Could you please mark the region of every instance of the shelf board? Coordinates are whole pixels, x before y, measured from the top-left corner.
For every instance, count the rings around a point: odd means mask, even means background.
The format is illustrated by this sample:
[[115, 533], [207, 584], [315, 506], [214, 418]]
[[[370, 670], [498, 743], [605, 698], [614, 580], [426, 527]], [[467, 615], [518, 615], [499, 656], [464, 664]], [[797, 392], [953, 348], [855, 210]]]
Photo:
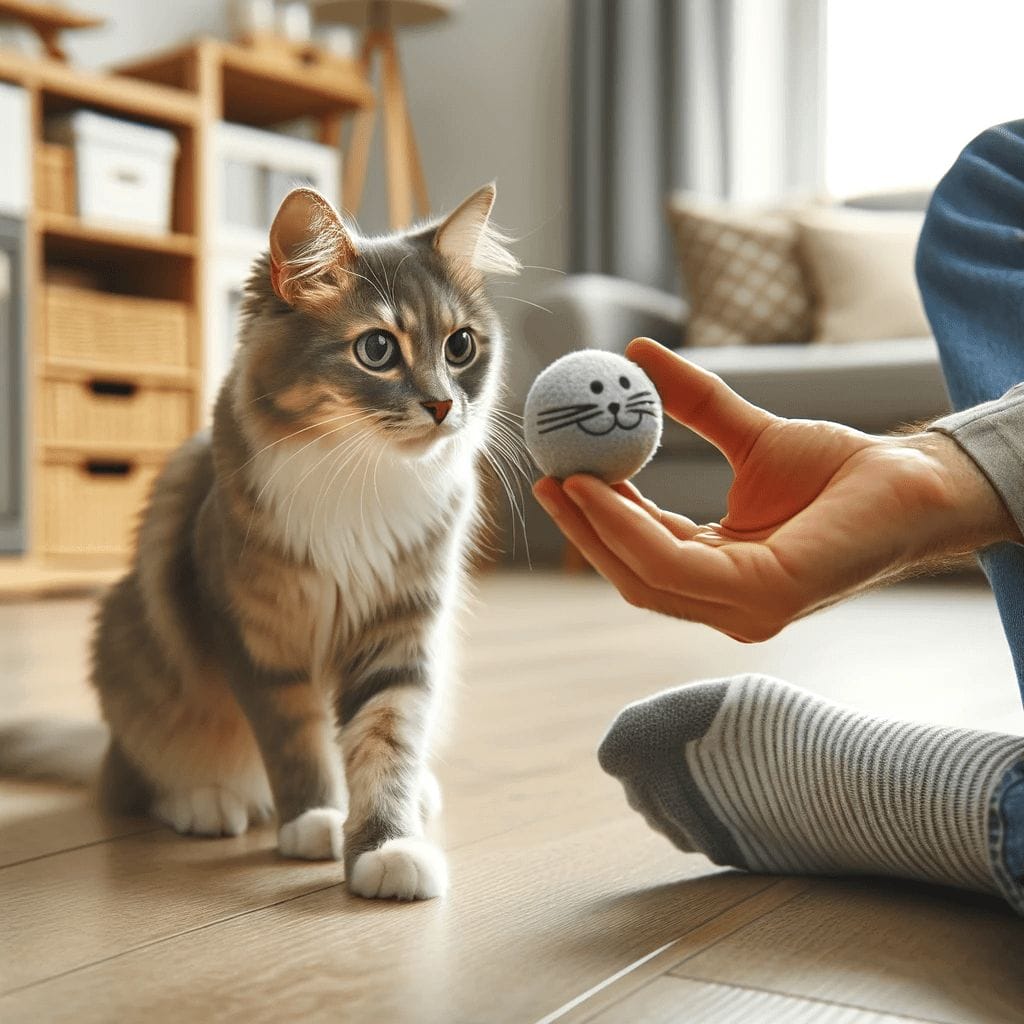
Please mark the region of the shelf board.
[[145, 386], [191, 390], [198, 387], [198, 373], [193, 369], [182, 367], [136, 366], [98, 361], [48, 357], [39, 362], [39, 372], [43, 378], [70, 381], [87, 381], [95, 379], [119, 380], [124, 379]]
[[92, 592], [115, 583], [125, 572], [128, 562], [127, 557], [118, 558], [104, 557], [69, 559], [34, 557], [0, 556], [0, 600], [16, 600], [26, 598], [51, 597]]
[[13, 51], [0, 50], [0, 78], [39, 88], [44, 94], [68, 101], [69, 106], [84, 105], [117, 115], [124, 115], [153, 123], [175, 126], [194, 126], [200, 116], [199, 100], [195, 95], [183, 90], [127, 77], [78, 70], [59, 61], [26, 57]]
[[34, 215], [33, 220], [39, 231], [48, 238], [53, 238], [80, 244], [93, 244], [108, 250], [140, 251], [186, 257], [195, 257], [199, 248], [196, 236], [181, 233], [151, 234], [141, 231], [103, 226], [84, 221], [74, 216], [38, 210]]
[[37, 461], [49, 464], [56, 463], [79, 463], [83, 460], [120, 460], [136, 462], [147, 465], [162, 465], [178, 445], [146, 445], [112, 442], [94, 443], [56, 443], [52, 444], [40, 443], [37, 450]]

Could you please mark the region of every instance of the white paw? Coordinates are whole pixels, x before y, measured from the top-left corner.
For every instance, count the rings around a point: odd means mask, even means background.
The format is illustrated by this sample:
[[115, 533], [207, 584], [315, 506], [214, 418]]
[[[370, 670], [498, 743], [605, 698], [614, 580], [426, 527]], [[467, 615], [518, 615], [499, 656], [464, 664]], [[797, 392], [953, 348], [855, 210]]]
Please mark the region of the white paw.
[[369, 898], [393, 898], [401, 900], [430, 899], [443, 895], [447, 887], [447, 869], [443, 853], [436, 847], [422, 839], [404, 838], [389, 841], [376, 850], [365, 852], [355, 860], [348, 885], [354, 894]]
[[153, 808], [153, 814], [182, 834], [192, 834], [204, 836], [236, 836], [245, 832], [250, 821], [246, 804], [232, 793], [219, 787], [203, 787], [188, 791], [168, 793], [159, 798]]
[[433, 819], [440, 813], [443, 803], [442, 793], [439, 782], [432, 771], [425, 770], [422, 775], [420, 787], [420, 810], [423, 821], [427, 822]]
[[337, 860], [342, 858], [344, 814], [333, 808], [316, 808], [307, 811], [280, 827], [278, 835], [278, 850], [284, 857], [312, 860]]

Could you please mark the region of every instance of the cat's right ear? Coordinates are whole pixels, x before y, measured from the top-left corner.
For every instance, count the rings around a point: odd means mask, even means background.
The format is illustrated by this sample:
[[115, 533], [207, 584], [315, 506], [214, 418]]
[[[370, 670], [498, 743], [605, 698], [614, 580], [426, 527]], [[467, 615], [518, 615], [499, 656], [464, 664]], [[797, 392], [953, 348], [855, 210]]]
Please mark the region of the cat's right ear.
[[281, 203], [270, 230], [270, 274], [272, 287], [279, 298], [290, 305], [315, 313], [337, 298], [338, 289], [343, 285], [346, 269], [356, 260], [357, 250], [351, 236], [330, 203], [314, 189], [298, 188], [290, 192]]

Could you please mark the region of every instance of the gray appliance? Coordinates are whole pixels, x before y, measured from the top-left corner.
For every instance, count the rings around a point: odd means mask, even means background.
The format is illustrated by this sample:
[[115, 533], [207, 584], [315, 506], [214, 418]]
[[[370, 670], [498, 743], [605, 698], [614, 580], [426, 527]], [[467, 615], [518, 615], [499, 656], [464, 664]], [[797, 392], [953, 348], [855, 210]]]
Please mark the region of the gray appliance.
[[20, 221], [0, 216], [0, 553], [23, 553], [27, 544], [25, 464], [25, 371], [26, 363], [22, 273], [23, 227]]

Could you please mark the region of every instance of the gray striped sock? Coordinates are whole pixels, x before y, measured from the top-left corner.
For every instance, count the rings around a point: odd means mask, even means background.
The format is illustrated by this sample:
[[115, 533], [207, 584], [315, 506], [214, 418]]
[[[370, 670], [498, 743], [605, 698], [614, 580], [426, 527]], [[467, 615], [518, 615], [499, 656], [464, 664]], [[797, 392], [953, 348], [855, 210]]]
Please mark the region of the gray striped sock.
[[655, 828], [684, 850], [703, 852], [717, 863], [768, 873], [893, 875], [1001, 895], [1024, 914], [1024, 880], [1020, 876], [1024, 834], [1021, 793], [1024, 737], [882, 720], [835, 705], [780, 681], [754, 675], [683, 686], [626, 707], [614, 723], [599, 750], [600, 765], [623, 783], [629, 803]]

